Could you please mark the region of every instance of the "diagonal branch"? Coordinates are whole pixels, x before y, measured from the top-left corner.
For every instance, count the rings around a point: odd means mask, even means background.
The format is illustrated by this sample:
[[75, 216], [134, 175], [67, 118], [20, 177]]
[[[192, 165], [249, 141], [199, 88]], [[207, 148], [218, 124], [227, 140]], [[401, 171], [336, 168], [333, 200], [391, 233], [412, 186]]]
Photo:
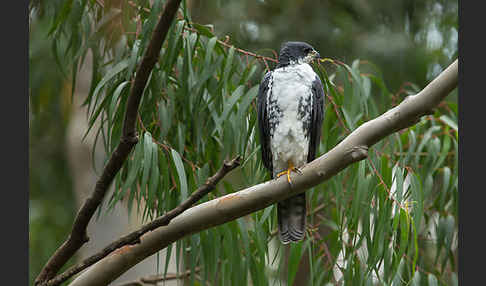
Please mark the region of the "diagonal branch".
[[187, 210], [170, 222], [167, 226], [161, 227], [140, 237], [141, 242], [136, 245], [127, 246], [121, 251], [116, 251], [91, 267], [72, 282], [70, 286], [95, 285], [107, 285], [112, 281], [139, 262], [176, 241], [188, 235], [196, 233], [214, 226], [220, 225], [264, 208], [272, 204], [303, 192], [312, 187], [326, 181], [351, 164], [366, 158], [369, 148], [387, 136], [399, 130], [413, 125], [422, 115], [430, 113], [458, 84], [458, 64], [457, 59], [444, 71], [418, 94], [408, 97], [399, 105], [391, 109], [380, 116], [361, 125], [330, 151], [306, 165], [302, 169], [302, 175], [292, 175], [292, 187], [288, 183], [285, 177], [265, 182], [248, 188], [198, 205]]
[[87, 226], [93, 215], [103, 199], [113, 179], [121, 168], [132, 149], [138, 142], [135, 126], [135, 121], [143, 91], [149, 76], [158, 58], [161, 48], [170, 26], [180, 4], [181, 0], [170, 0], [167, 4], [161, 17], [155, 28], [151, 39], [142, 61], [137, 70], [135, 78], [131, 88], [124, 120], [123, 133], [120, 142], [112, 154], [99, 179], [91, 196], [86, 200], [76, 216], [71, 232], [67, 239], [54, 253], [40, 272], [35, 281], [35, 285], [39, 285], [51, 279], [60, 269], [89, 239], [86, 232]]
[[225, 161], [220, 169], [212, 177], [208, 178], [204, 184], [191, 194], [188, 198], [175, 208], [141, 227], [139, 229], [128, 234], [111, 243], [99, 252], [87, 258], [80, 263], [66, 270], [66, 271], [50, 280], [44, 285], [48, 286], [53, 286], [58, 285], [65, 281], [74, 275], [78, 273], [102, 259], [114, 251], [126, 245], [132, 245], [140, 242], [140, 237], [144, 234], [157, 228], [169, 224], [171, 220], [189, 208], [214, 189], [219, 181], [227, 174], [241, 164], [241, 157], [239, 155], [230, 161]]

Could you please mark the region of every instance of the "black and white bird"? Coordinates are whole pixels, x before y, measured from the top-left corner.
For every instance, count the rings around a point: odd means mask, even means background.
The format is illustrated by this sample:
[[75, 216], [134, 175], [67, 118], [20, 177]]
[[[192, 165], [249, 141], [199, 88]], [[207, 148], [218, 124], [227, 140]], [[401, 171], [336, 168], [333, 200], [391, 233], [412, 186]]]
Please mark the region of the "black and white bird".
[[[290, 175], [292, 171], [300, 173], [299, 167], [315, 159], [320, 140], [322, 123], [324, 115], [324, 93], [322, 83], [310, 64], [313, 60], [321, 58], [319, 54], [310, 44], [302, 42], [287, 42], [282, 45], [279, 56], [279, 62], [275, 69], [266, 73], [259, 87], [259, 92], [257, 100], [258, 118], [262, 160], [264, 165], [271, 173], [273, 179], [285, 174], [289, 183], [291, 184]], [[278, 226], [280, 241], [285, 244], [302, 240], [305, 234], [306, 216], [306, 205], [305, 192], [280, 202], [277, 206]]]

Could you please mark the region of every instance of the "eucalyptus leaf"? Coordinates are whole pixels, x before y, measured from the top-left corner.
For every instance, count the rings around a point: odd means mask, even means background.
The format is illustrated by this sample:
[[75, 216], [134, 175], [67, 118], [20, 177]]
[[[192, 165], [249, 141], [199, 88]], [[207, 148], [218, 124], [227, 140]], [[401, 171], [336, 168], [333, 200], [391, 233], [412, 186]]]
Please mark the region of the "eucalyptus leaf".
[[181, 201], [187, 199], [188, 195], [188, 188], [186, 174], [185, 172], [183, 163], [181, 158], [179, 154], [176, 150], [172, 149], [171, 152], [173, 161], [175, 165], [177, 172], [179, 180], [180, 185], [179, 185], [181, 197]]

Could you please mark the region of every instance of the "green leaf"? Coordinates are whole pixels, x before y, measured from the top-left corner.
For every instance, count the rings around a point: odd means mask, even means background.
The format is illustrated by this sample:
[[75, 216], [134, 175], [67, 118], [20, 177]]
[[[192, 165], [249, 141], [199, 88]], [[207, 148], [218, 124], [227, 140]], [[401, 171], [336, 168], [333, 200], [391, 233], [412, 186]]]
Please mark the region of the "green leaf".
[[238, 107], [238, 114], [237, 116], [238, 120], [244, 120], [243, 115], [247, 112], [248, 108], [253, 100], [255, 99], [258, 94], [259, 85], [256, 85], [249, 89], [241, 101], [241, 103]]
[[355, 127], [354, 122], [352, 118], [348, 112], [343, 106], [341, 110], [345, 118], [346, 123], [351, 132], [352, 131], [356, 128]]
[[240, 85], [243, 84], [247, 83], [252, 77], [256, 71], [258, 67], [258, 66], [254, 64], [253, 65], [254, 61], [252, 61], [249, 66], [245, 69], [243, 74], [238, 84]]
[[455, 224], [455, 220], [454, 216], [450, 215], [448, 215], [445, 219], [444, 223], [445, 235], [445, 245], [444, 245], [446, 250], [453, 250], [451, 249], [453, 238], [454, 240]]
[[452, 274], [451, 272], [451, 286], [458, 286], [458, 279], [457, 274], [453, 272]]
[[143, 22], [141, 34], [141, 40], [140, 47], [142, 51], [145, 50], [146, 45], [150, 40], [152, 37], [152, 32], [155, 27], [159, 14], [162, 8], [162, 1], [155, 1], [150, 10], [150, 12], [149, 17], [145, 20]]
[[238, 86], [238, 87], [232, 94], [230, 98], [226, 101], [225, 102], [223, 112], [220, 118], [220, 121], [225, 121], [228, 115], [238, 100], [243, 94], [245, 87], [243, 86]]
[[[127, 178], [124, 183], [122, 187], [122, 191], [118, 194], [117, 198], [115, 201], [115, 203], [123, 197], [127, 189], [132, 187], [137, 177], [139, 171], [142, 165], [143, 153], [143, 147], [141, 143], [140, 142], [136, 145], [133, 158], [129, 165], [130, 166]], [[130, 192], [130, 196], [133, 197], [133, 194], [137, 192], [137, 190], [131, 189]], [[131, 205], [129, 202], [129, 207], [131, 207]]]
[[402, 257], [409, 242], [408, 240], [409, 236], [409, 230], [410, 228], [408, 216], [405, 212], [405, 211], [401, 209], [400, 212], [400, 244], [399, 248], [398, 257]]
[[[451, 139], [450, 137], [446, 135], [443, 140], [443, 146], [438, 159], [434, 165], [435, 166], [431, 169], [434, 170], [438, 169], [442, 164], [447, 157], [451, 146]], [[448, 131], [448, 127], [446, 127], [445, 132], [446, 134]]]
[[260, 218], [258, 223], [261, 224], [263, 224], [265, 222], [272, 212], [274, 208], [274, 205], [272, 205], [266, 208], [265, 209], [261, 217]]
[[[404, 188], [403, 168], [399, 167], [398, 163], [394, 166], [393, 171], [394, 175], [393, 176], [393, 180], [392, 189], [395, 188], [395, 191], [391, 190], [395, 198], [398, 202], [400, 204], [402, 203], [403, 199], [403, 193], [407, 190], [404, 190], [403, 186]], [[397, 204], [396, 207], [398, 207]]]
[[171, 27], [171, 31], [168, 36], [168, 46], [165, 52], [164, 59], [162, 62], [163, 66], [163, 70], [168, 71], [172, 70], [172, 68], [176, 61], [179, 52], [183, 46], [182, 33], [185, 23], [184, 19], [179, 21], [175, 21]]
[[230, 70], [232, 66], [234, 56], [235, 48], [236, 47], [232, 46], [231, 47], [226, 58], [223, 76], [223, 83], [227, 83], [230, 78], [229, 79], [230, 74]]
[[[431, 138], [432, 137], [432, 133], [437, 131], [441, 129], [441, 127], [439, 126], [433, 126], [427, 130], [424, 135], [416, 151], [418, 153], [422, 152], [422, 150]], [[420, 157], [418, 156], [417, 155], [415, 162], [416, 165], [418, 165]]]
[[362, 81], [363, 85], [363, 93], [365, 100], [368, 99], [371, 92], [371, 80], [366, 76], [361, 76]]
[[428, 274], [428, 285], [431, 286], [436, 286], [438, 285], [438, 281], [436, 277], [432, 274]]
[[313, 260], [315, 254], [313, 250], [312, 244], [309, 239], [305, 244], [306, 244], [307, 251], [309, 260], [309, 270], [310, 274], [309, 281], [309, 285], [312, 286], [314, 285], [315, 269]]
[[118, 74], [127, 68], [129, 63], [126, 59], [118, 63], [106, 73], [106, 74], [98, 84], [95, 89], [92, 96], [96, 98], [100, 90], [104, 87], [106, 83]]
[[211, 31], [209, 27], [212, 25], [203, 25], [196, 23], [192, 23], [192, 26], [201, 34], [209, 38], [215, 37], [214, 36], [214, 35]]
[[169, 263], [171, 258], [171, 254], [173, 243], [167, 246], [166, 257], [165, 262], [164, 273], [163, 271], [164, 276], [166, 276], [168, 269]]
[[181, 155], [184, 151], [185, 143], [185, 125], [179, 124], [177, 127], [177, 141], [178, 151]]
[[222, 128], [224, 123], [227, 118], [228, 115], [231, 111], [238, 100], [243, 94], [245, 88], [242, 84], [242, 86], [238, 86], [238, 87], [232, 94], [230, 98], [224, 101], [224, 104], [223, 111], [222, 115], [216, 118], [215, 123], [220, 133], [223, 132]]
[[419, 271], [417, 269], [414, 273], [413, 277], [411, 281], [411, 286], [420, 286], [423, 285], [419, 282], [421, 281], [421, 276]]
[[441, 120], [456, 131], [457, 133], [458, 131], [458, 127], [456, 122], [446, 115], [443, 115], [438, 118]]
[[60, 24], [66, 21], [72, 9], [73, 0], [69, 0], [65, 1], [63, 6], [59, 13], [58, 12], [53, 23], [48, 33], [49, 37], [54, 31], [56, 31]]
[[108, 109], [109, 118], [112, 120], [113, 119], [112, 116], [114, 115], [115, 107], [121, 93], [124, 89], [130, 82], [129, 81], [125, 81], [118, 85], [118, 86], [115, 90], [112, 97], [111, 96], [111, 101], [110, 105]]
[[451, 171], [449, 167], [447, 165], [443, 170], [443, 193], [447, 193], [447, 192], [449, 188], [451, 175]]
[[133, 72], [134, 70], [136, 65], [139, 53], [140, 44], [140, 40], [138, 39], [136, 40], [135, 40], [132, 48], [131, 53], [128, 64], [128, 68], [125, 79], [126, 79], [128, 82], [133, 75], [134, 77]]
[[293, 284], [300, 262], [303, 252], [302, 250], [303, 242], [299, 242], [294, 244], [290, 244], [290, 255], [288, 261], [288, 279], [287, 281], [288, 285], [293, 285]]
[[[213, 54], [213, 50], [218, 39], [216, 38], [218, 37], [214, 37], [209, 40], [206, 48], [206, 52], [204, 65], [207, 67], [211, 66], [210, 62]], [[219, 66], [219, 65], [220, 64], [216, 65]]]
[[247, 226], [246, 222], [244, 218], [240, 218], [236, 220], [238, 223], [240, 236], [239, 241], [241, 241], [243, 245], [244, 253], [245, 251], [245, 256], [247, 256], [251, 255], [250, 248], [250, 240], [248, 234]]
[[[119, 73], [126, 69], [128, 65], [128, 60], [123, 60], [123, 61], [115, 65], [102, 79], [97, 85], [93, 93], [88, 96], [85, 102], [89, 102], [91, 106], [91, 100], [94, 96], [97, 102], [99, 100], [98, 94], [108, 81], [109, 81]], [[104, 99], [93, 114], [90, 116], [90, 120], [88, 129], [83, 137], [84, 139], [93, 126], [94, 122], [98, 117], [100, 113], [107, 104], [112, 95], [106, 95]]]
[[199, 76], [199, 78], [197, 82], [192, 88], [190, 92], [192, 94], [196, 93], [197, 94], [199, 89], [214, 75], [218, 68], [222, 60], [222, 58], [218, 58], [216, 63], [212, 65], [205, 66], [206, 68], [203, 73]]
[[144, 154], [143, 161], [142, 178], [140, 188], [143, 190], [145, 190], [150, 172], [150, 169], [152, 165], [152, 150], [153, 152], [152, 143], [152, 138], [150, 133], [149, 132], [145, 132], [144, 134], [143, 145]]
[[415, 225], [419, 230], [420, 228], [423, 215], [424, 207], [424, 199], [421, 182], [418, 178], [417, 174], [413, 173], [411, 179], [411, 190], [412, 202], [414, 203], [413, 207], [414, 206], [412, 214], [414, 219]]
[[416, 262], [418, 258], [418, 252], [419, 248], [418, 241], [418, 236], [417, 229], [415, 226], [414, 220], [411, 220], [412, 231], [413, 235], [413, 247], [414, 251], [413, 256], [412, 265], [411, 269], [416, 269]]
[[183, 163], [181, 158], [179, 154], [176, 150], [172, 149], [171, 150], [172, 157], [175, 165], [179, 180], [180, 185], [179, 185], [181, 196], [181, 201], [185, 200], [188, 196], [188, 190], [186, 174], [185, 172]]
[[156, 197], [160, 179], [161, 179], [160, 174], [160, 172], [158, 166], [158, 148], [156, 144], [152, 142], [152, 149], [153, 147], [152, 155], [153, 153], [150, 178], [148, 192], [149, 190], [148, 197], [148, 205], [152, 208], [150, 209], [155, 209], [156, 206], [154, 202], [155, 202]]
[[165, 139], [168, 135], [172, 125], [173, 115], [173, 108], [171, 108], [170, 101], [166, 103], [165, 101], [161, 101], [160, 103], [159, 101], [159, 112], [160, 134], [160, 138], [161, 140], [165, 140]]

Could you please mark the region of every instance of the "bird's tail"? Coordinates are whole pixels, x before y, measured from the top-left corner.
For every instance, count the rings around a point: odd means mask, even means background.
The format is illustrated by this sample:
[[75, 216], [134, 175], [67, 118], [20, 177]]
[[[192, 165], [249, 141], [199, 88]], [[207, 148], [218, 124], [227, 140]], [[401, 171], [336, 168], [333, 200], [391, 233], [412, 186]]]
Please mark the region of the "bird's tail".
[[306, 216], [306, 202], [305, 193], [301, 193], [303, 194], [296, 195], [278, 203], [277, 208], [278, 227], [280, 240], [284, 244], [291, 242], [296, 242], [303, 239], [305, 234]]

